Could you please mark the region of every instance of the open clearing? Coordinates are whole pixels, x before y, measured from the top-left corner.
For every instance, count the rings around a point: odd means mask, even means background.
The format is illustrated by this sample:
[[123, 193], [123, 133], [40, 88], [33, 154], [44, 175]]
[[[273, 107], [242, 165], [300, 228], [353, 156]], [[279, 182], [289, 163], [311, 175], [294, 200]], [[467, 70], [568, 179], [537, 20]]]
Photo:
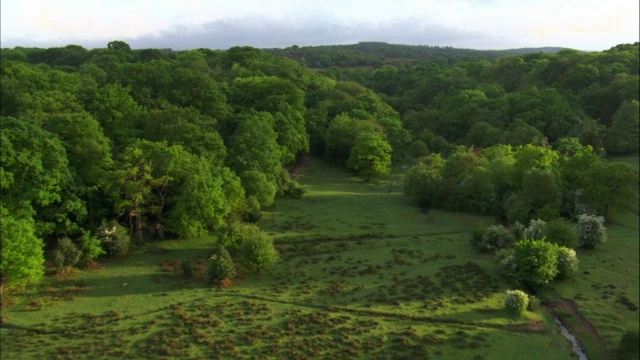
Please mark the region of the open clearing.
[[[13, 297], [16, 304], [3, 312], [2, 345], [3, 357], [14, 359], [55, 358], [194, 358], [301, 359], [310, 358], [429, 359], [572, 359], [570, 344], [559, 334], [550, 315], [540, 310], [516, 318], [503, 311], [503, 293], [511, 287], [497, 272], [491, 255], [477, 254], [468, 243], [469, 231], [478, 224], [489, 224], [492, 219], [433, 210], [425, 213], [410, 205], [402, 194], [399, 174], [367, 184], [349, 176], [341, 169], [315, 159], [299, 180], [308, 191], [302, 199], [278, 199], [274, 208], [266, 212], [259, 225], [274, 236], [283, 261], [261, 276], [238, 279], [233, 287], [222, 289], [207, 287], [201, 279], [206, 260], [216, 239], [211, 238], [187, 241], [170, 240], [154, 243], [124, 259], [106, 261], [101, 269], [84, 271], [66, 278], [49, 279], [30, 294]], [[574, 299], [580, 310], [595, 325], [611, 351], [624, 330], [638, 321], [638, 313], [619, 303], [622, 294], [638, 305], [638, 238], [637, 215], [610, 227], [610, 241], [591, 253], [579, 252], [583, 271], [590, 273], [573, 282], [559, 283], [549, 297]], [[196, 271], [194, 279], [181, 279], [179, 260], [190, 259]], [[608, 356], [601, 347], [584, 344], [596, 360]]]

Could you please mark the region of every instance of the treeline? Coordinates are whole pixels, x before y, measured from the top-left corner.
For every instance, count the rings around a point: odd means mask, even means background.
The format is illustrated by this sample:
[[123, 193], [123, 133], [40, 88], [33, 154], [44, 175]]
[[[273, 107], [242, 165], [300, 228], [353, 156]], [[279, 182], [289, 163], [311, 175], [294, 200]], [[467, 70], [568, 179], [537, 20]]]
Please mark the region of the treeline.
[[49, 49], [3, 49], [1, 69], [2, 185], [2, 283], [42, 276], [43, 249], [58, 249], [53, 253], [62, 265], [79, 261], [79, 257], [126, 253], [122, 231], [130, 233], [138, 245], [150, 238], [163, 236], [198, 237], [239, 221], [252, 222], [260, 218], [261, 210], [272, 205], [276, 196], [300, 197], [304, 191], [285, 170], [304, 152], [326, 155], [350, 167], [365, 178], [388, 171], [393, 150], [411, 141], [410, 134], [402, 128], [399, 115], [375, 94], [357, 83], [336, 81], [309, 71], [293, 60], [273, 56], [255, 48], [239, 47], [224, 51], [199, 50], [176, 52], [157, 50], [132, 50], [125, 42], [113, 41], [105, 49], [87, 50], [75, 45]]
[[357, 44], [344, 45], [305, 46], [305, 47], [294, 46], [282, 49], [264, 49], [274, 55], [288, 57], [294, 59], [303, 65], [312, 68], [373, 66], [378, 66], [388, 63], [397, 63], [427, 60], [431, 60], [441, 64], [450, 64], [467, 59], [484, 59], [491, 60], [510, 55], [544, 52], [558, 52], [563, 48], [530, 48], [503, 50], [485, 50], [463, 49], [444, 46], [390, 44], [383, 42], [361, 42]]
[[559, 218], [574, 219], [583, 214], [596, 214], [608, 217], [611, 211], [632, 206], [638, 202], [638, 171], [626, 164], [607, 162], [593, 152], [592, 146], [580, 144], [577, 138], [563, 138], [558, 143], [557, 149], [529, 144], [515, 147], [508, 145], [498, 145], [483, 149], [460, 146], [445, 160], [437, 152], [422, 158], [410, 169], [405, 182], [405, 191], [419, 206], [494, 216], [510, 224], [516, 223], [527, 224], [532, 220], [538, 219], [549, 221]]
[[402, 116], [404, 126], [413, 132], [416, 139], [435, 152], [449, 152], [456, 144], [485, 148], [499, 143], [517, 146], [534, 142], [541, 144], [546, 141], [551, 144], [564, 137], [577, 137], [583, 145], [591, 145], [598, 153], [617, 154], [636, 154], [638, 150], [639, 128], [639, 43], [618, 45], [606, 51], [590, 53], [562, 49], [558, 54], [541, 53], [504, 57], [491, 61], [484, 59], [473, 59], [458, 62], [452, 65], [442, 61], [432, 60], [419, 62], [414, 65], [386, 65], [371, 69], [353, 69], [329, 68], [321, 72], [334, 79], [356, 81], [374, 90]]

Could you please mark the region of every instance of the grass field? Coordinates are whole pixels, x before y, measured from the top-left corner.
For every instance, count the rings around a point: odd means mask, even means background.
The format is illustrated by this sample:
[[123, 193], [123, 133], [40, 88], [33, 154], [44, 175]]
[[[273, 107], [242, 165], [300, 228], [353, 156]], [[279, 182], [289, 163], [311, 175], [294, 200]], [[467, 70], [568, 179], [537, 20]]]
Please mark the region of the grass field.
[[[571, 359], [571, 346], [558, 332], [550, 315], [540, 310], [517, 318], [503, 311], [503, 293], [511, 287], [497, 272], [491, 255], [478, 254], [468, 244], [469, 232], [476, 225], [489, 224], [493, 219], [433, 210], [423, 214], [401, 194], [401, 174], [367, 184], [349, 176], [340, 168], [315, 160], [299, 180], [308, 192], [302, 199], [278, 199], [273, 209], [266, 212], [259, 226], [274, 236], [282, 260], [265, 274], [238, 279], [230, 288], [212, 288], [201, 281], [205, 262], [216, 238], [182, 241], [172, 240], [154, 243], [124, 259], [106, 260], [101, 269], [84, 271], [65, 278], [51, 278], [28, 294], [14, 297], [15, 305], [3, 311], [2, 356], [10, 359], [59, 358], [102, 358], [151, 359], [155, 358], [338, 359], [352, 358], [375, 359]], [[638, 217], [630, 216], [610, 228], [610, 242], [589, 253], [579, 253], [584, 274], [574, 282], [561, 282], [550, 296], [574, 299], [587, 318], [592, 321], [610, 346], [616, 345], [623, 330], [638, 322], [638, 313], [618, 303], [622, 293], [638, 305], [638, 227], [627, 223]], [[179, 277], [179, 260], [188, 258], [196, 268], [194, 280]], [[600, 348], [592, 347], [596, 359], [606, 355]], [[614, 294], [603, 300], [604, 293]]]

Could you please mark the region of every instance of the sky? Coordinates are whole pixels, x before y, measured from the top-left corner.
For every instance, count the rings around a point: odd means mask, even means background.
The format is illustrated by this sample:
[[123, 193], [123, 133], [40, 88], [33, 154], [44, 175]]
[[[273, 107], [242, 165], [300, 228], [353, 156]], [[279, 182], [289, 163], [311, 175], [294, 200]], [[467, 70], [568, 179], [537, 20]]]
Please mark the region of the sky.
[[403, 0], [384, 1], [374, 0], [171, 0], [1, 0], [0, 5], [0, 46], [4, 48], [19, 46], [50, 47], [76, 44], [89, 48], [103, 48], [112, 40], [123, 40], [135, 48], [170, 48], [177, 50], [197, 48], [226, 49], [233, 46], [251, 46], [263, 48], [333, 44], [351, 44], [363, 41], [380, 41], [399, 44], [447, 46], [477, 49], [507, 49], [529, 47], [557, 46], [589, 51], [601, 51], [622, 43], [639, 42], [639, 0], [633, 0]]

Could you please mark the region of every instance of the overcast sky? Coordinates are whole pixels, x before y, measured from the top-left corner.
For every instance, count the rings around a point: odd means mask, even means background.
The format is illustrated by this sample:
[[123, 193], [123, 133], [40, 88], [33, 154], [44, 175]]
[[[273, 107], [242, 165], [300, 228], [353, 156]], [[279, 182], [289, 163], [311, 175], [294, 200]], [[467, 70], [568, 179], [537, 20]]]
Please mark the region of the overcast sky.
[[583, 50], [604, 50], [621, 43], [633, 43], [639, 40], [639, 0], [633, 0], [403, 0], [325, 0], [319, 1], [289, 0], [13, 0], [1, 0], [1, 47], [28, 46], [48, 47], [76, 44], [89, 48], [104, 47], [111, 40], [123, 40], [135, 48], [170, 48], [178, 50], [202, 47], [222, 50], [233, 46], [278, 47], [356, 43], [360, 41], [380, 41], [403, 44], [420, 44], [480, 49], [503, 49], [527, 47], [560, 46]]

